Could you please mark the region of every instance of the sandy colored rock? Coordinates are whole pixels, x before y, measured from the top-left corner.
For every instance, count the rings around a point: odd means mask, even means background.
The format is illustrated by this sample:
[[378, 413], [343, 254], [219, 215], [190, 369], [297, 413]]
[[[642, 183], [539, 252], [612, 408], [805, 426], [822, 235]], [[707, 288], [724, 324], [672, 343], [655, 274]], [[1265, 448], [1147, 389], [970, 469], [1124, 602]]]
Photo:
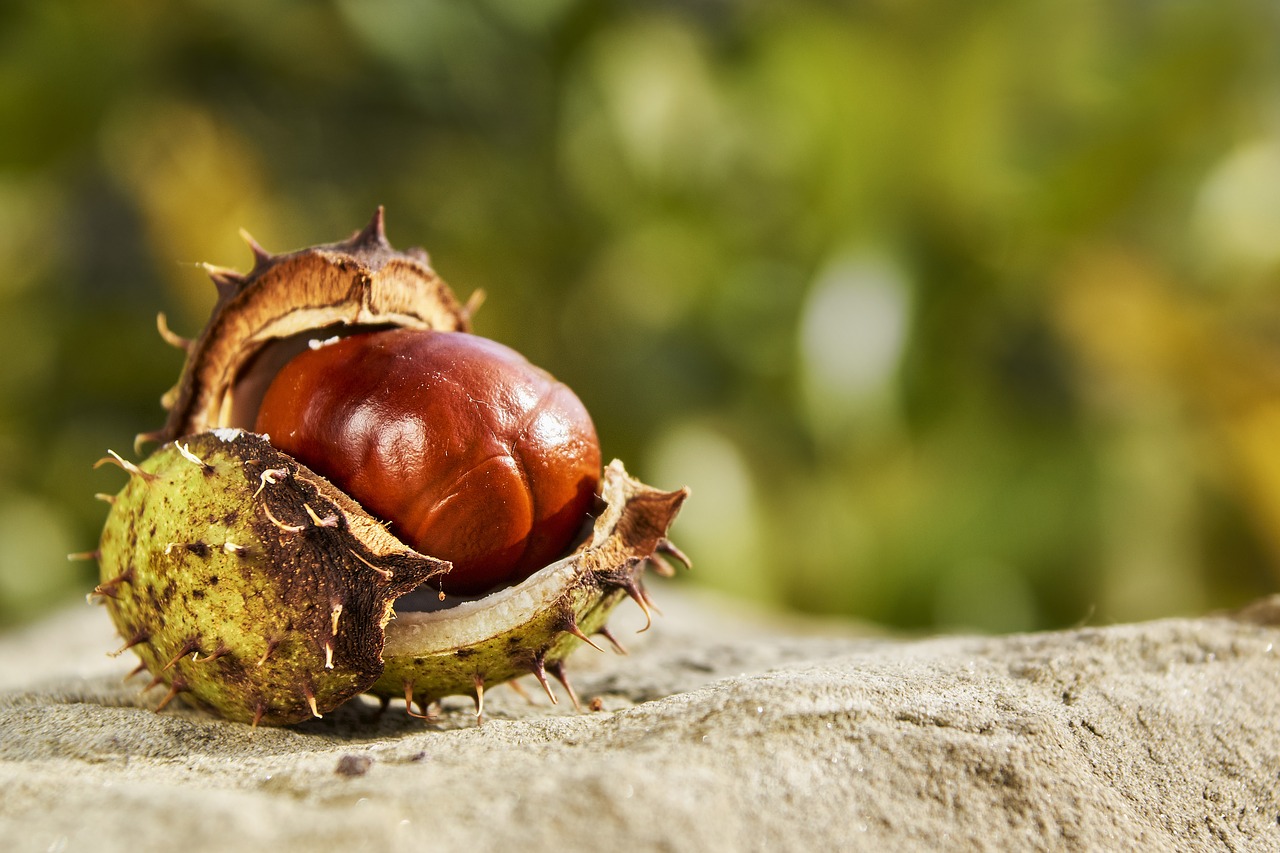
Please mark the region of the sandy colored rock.
[[437, 724], [411, 720], [397, 704], [379, 718], [374, 704], [357, 703], [297, 728], [255, 730], [181, 709], [153, 714], [160, 690], [137, 697], [145, 678], [121, 683], [134, 661], [103, 657], [115, 640], [101, 611], [83, 608], [0, 640], [0, 840], [5, 850], [27, 851], [516, 849], [523, 850], [1280, 850], [1280, 597], [1239, 614], [996, 638], [960, 637], [905, 641], [782, 630], [748, 617], [707, 607], [667, 587], [656, 594], [669, 614], [645, 634], [617, 633], [633, 650], [628, 658], [582, 650], [572, 660], [583, 703], [597, 697], [605, 710], [578, 714], [539, 695], [533, 707], [505, 687], [488, 692], [485, 724], [476, 727], [468, 702], [449, 703]]

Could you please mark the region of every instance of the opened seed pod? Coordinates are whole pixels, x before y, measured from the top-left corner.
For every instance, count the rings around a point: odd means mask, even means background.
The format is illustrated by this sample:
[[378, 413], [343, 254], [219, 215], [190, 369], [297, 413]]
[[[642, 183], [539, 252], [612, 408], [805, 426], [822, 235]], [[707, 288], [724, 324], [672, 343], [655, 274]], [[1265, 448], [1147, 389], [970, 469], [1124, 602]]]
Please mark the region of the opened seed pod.
[[188, 352], [180, 381], [163, 399], [170, 415], [163, 429], [138, 438], [161, 446], [139, 464], [112, 453], [106, 458], [131, 476], [112, 504], [97, 553], [102, 579], [91, 597], [104, 603], [124, 641], [153, 677], [149, 687], [168, 687], [161, 709], [176, 696], [245, 723], [291, 724], [324, 713], [361, 693], [402, 700], [416, 717], [446, 695], [471, 695], [481, 713], [485, 687], [532, 673], [555, 702], [548, 673], [577, 701], [563, 671], [566, 655], [598, 634], [617, 647], [605, 624], [612, 607], [628, 596], [649, 615], [644, 569], [671, 572], [666, 556], [687, 562], [665, 535], [688, 492], [662, 492], [635, 481], [617, 460], [602, 469], [591, 418], [568, 389], [509, 349], [470, 334], [470, 308], [459, 303], [420, 250], [398, 253], [386, 241], [381, 211], [351, 240], [273, 256], [250, 241], [257, 262], [248, 275], [207, 267], [220, 295], [209, 323], [196, 341], [179, 338], [160, 320], [161, 335]]

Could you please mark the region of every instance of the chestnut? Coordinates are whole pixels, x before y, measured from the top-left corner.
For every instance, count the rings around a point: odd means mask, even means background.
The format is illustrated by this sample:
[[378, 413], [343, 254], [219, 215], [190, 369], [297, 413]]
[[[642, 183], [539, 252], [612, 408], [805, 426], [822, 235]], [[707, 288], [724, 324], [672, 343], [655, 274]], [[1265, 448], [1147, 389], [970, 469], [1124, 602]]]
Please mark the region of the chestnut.
[[127, 649], [153, 677], [143, 690], [168, 687], [156, 710], [177, 699], [244, 723], [286, 725], [321, 716], [359, 694], [402, 700], [409, 715], [427, 718], [445, 696], [470, 695], [482, 716], [485, 688], [530, 674], [556, 703], [553, 679], [577, 706], [564, 661], [596, 634], [617, 645], [606, 623], [617, 603], [630, 598], [648, 618], [651, 603], [642, 581], [647, 568], [670, 574], [668, 558], [688, 562], [666, 536], [688, 490], [662, 491], [636, 481], [616, 458], [603, 469], [591, 420], [571, 391], [509, 349], [470, 334], [474, 302], [460, 303], [420, 249], [398, 251], [387, 242], [382, 209], [349, 239], [274, 255], [250, 240], [255, 266], [247, 273], [206, 265], [219, 297], [200, 335], [182, 339], [157, 320], [163, 338], [187, 353], [181, 376], [161, 401], [169, 413], [163, 428], [140, 435], [138, 445], [160, 443], [136, 464], [111, 451], [100, 463], [122, 467], [129, 481], [113, 496], [96, 551], [100, 581], [89, 598], [105, 607]]
[[565, 552], [586, 520], [601, 478], [601, 454], [594, 426], [584, 406], [570, 389], [505, 345], [464, 332], [391, 328], [317, 343], [288, 362], [270, 383], [256, 418], [255, 431], [268, 435], [272, 444], [328, 478], [376, 517], [390, 522], [390, 531], [419, 552], [452, 562], [453, 570], [433, 583], [448, 593], [470, 595], [525, 578]]

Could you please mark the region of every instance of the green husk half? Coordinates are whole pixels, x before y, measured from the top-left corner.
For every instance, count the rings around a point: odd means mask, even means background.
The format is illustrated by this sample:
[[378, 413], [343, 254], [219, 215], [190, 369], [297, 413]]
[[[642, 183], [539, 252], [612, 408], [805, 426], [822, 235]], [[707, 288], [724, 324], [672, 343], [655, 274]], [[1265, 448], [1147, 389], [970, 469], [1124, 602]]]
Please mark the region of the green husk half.
[[163, 446], [138, 466], [123, 462], [131, 480], [115, 498], [100, 542], [102, 582], [97, 588], [120, 632], [161, 686], [231, 720], [284, 725], [326, 713], [359, 693], [408, 698], [422, 705], [456, 693], [478, 696], [484, 687], [532, 672], [544, 681], [547, 670], [561, 678], [563, 659], [588, 636], [601, 629], [610, 610], [627, 594], [646, 605], [640, 578], [644, 565], [665, 543], [665, 532], [686, 494], [654, 490], [630, 478], [618, 461], [607, 467], [602, 488], [604, 509], [578, 551], [513, 587], [429, 612], [394, 612], [395, 601], [449, 568], [449, 564], [409, 549], [327, 480], [271, 446], [263, 435], [222, 428]]

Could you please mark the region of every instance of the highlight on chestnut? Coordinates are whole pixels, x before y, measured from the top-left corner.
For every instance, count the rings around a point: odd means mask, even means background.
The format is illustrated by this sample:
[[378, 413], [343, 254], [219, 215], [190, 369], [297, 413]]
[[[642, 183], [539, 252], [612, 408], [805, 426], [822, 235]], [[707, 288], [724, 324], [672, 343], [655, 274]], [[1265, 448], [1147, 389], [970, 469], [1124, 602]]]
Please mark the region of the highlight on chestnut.
[[651, 601], [642, 579], [648, 569], [671, 576], [672, 561], [689, 563], [666, 534], [689, 492], [656, 490], [631, 477], [617, 459], [605, 466], [593, 422], [574, 392], [507, 346], [471, 333], [472, 303], [462, 304], [432, 268], [424, 250], [391, 248], [380, 208], [369, 225], [345, 241], [274, 255], [248, 238], [256, 262], [248, 274], [206, 265], [219, 297], [205, 329], [192, 340], [180, 337], [159, 317], [161, 337], [187, 352], [179, 383], [162, 397], [169, 414], [164, 427], [138, 437], [160, 445], [136, 464], [113, 452], [102, 459], [130, 475], [110, 507], [97, 551], [101, 581], [89, 597], [105, 606], [127, 649], [153, 677], [142, 692], [165, 686], [157, 711], [177, 699], [239, 722], [284, 725], [323, 715], [361, 693], [403, 702], [409, 715], [432, 720], [445, 696], [470, 695], [481, 717], [486, 687], [531, 675], [557, 704], [552, 678], [577, 708], [564, 661], [580, 645], [601, 648], [594, 635], [624, 651], [605, 623], [617, 603], [630, 598], [650, 621]]

